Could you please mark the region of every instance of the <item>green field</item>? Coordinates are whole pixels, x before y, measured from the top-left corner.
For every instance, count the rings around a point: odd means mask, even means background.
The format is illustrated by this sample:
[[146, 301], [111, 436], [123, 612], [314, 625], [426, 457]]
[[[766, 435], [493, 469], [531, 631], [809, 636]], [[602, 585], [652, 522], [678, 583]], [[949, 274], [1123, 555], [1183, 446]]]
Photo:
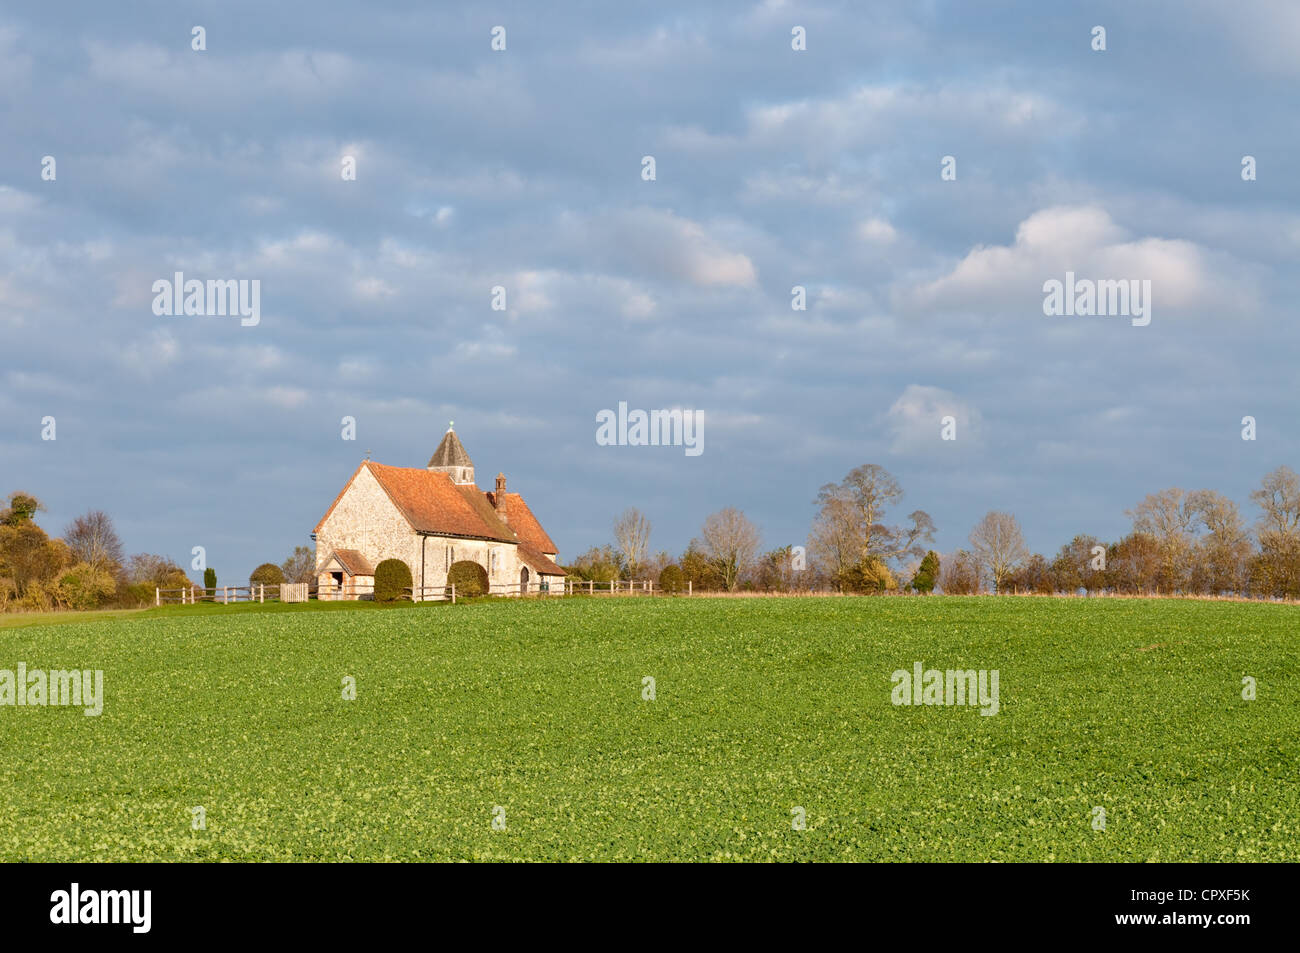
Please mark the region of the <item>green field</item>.
[[[0, 629], [0, 667], [103, 669], [106, 701], [98, 718], [73, 708], [0, 707], [0, 861], [109, 860], [1026, 860], [1297, 861], [1300, 850], [1300, 607], [1191, 601], [932, 598], [712, 599], [584, 598], [333, 611], [180, 607], [99, 620]], [[894, 706], [889, 675], [918, 661], [927, 667], [999, 670], [1000, 712], [985, 718], [976, 707]], [[1257, 700], [1242, 700], [1242, 677], [1257, 679]], [[343, 676], [356, 678], [357, 699], [342, 699]], [[206, 811], [206, 830], [190, 829], [195, 805]], [[1106, 830], [1093, 830], [1093, 808], [1106, 808]], [[644, 676], [655, 678], [656, 698], [643, 700]], [[806, 830], [792, 829], [796, 806], [806, 813]]]

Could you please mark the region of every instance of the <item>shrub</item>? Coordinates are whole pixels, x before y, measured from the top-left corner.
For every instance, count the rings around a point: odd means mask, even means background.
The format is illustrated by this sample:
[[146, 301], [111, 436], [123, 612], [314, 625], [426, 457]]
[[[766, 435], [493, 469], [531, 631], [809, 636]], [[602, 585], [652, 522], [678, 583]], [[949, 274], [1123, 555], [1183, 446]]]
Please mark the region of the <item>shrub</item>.
[[404, 591], [413, 585], [410, 568], [402, 561], [397, 559], [385, 559], [375, 567], [374, 602], [392, 602], [410, 599], [409, 593]]
[[911, 588], [919, 593], [928, 594], [934, 589], [939, 575], [940, 567], [940, 557], [931, 549], [926, 554], [911, 581]]
[[79, 563], [61, 574], [57, 580], [55, 597], [61, 606], [76, 610], [83, 610], [95, 608], [114, 594], [116, 585], [112, 575], [104, 569], [95, 567], [85, 563]]
[[848, 568], [839, 574], [840, 588], [845, 591], [860, 593], [876, 593], [897, 589], [897, 582], [886, 564], [878, 557], [873, 555], [867, 557], [859, 563]]
[[279, 565], [271, 563], [263, 563], [254, 570], [249, 579], [251, 585], [280, 585], [286, 581], [284, 573]]
[[661, 571], [658, 582], [660, 589], [667, 593], [673, 594], [684, 591], [686, 587], [686, 580], [685, 575], [680, 567], [674, 564], [670, 564]]
[[456, 562], [452, 565], [448, 574], [447, 583], [448, 587], [455, 585], [457, 597], [470, 597], [484, 595], [487, 591], [487, 573], [478, 563], [466, 560]]

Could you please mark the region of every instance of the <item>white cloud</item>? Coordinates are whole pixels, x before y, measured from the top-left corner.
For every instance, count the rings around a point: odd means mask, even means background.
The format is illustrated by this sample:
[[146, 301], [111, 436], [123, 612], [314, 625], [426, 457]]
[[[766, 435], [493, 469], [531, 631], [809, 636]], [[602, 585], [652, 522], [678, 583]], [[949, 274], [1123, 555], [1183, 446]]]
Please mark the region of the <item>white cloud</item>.
[[858, 228], [858, 235], [864, 241], [875, 244], [890, 244], [897, 240], [897, 233], [895, 229], [887, 220], [878, 217], [874, 217], [861, 223]]
[[[962, 448], [978, 444], [982, 436], [982, 417], [976, 409], [951, 392], [937, 387], [911, 384], [900, 395], [886, 414], [887, 425], [892, 435], [891, 452], [898, 454], [936, 454], [948, 448]], [[955, 441], [942, 440], [943, 420], [948, 415], [955, 419]]]
[[1012, 245], [976, 246], [946, 275], [903, 292], [900, 303], [909, 308], [979, 312], [1010, 311], [1021, 316], [1042, 313], [1043, 283], [1051, 279], [1063, 280], [1066, 272], [1073, 271], [1078, 279], [1150, 279], [1155, 313], [1164, 308], [1217, 308], [1233, 300], [1239, 307], [1250, 296], [1239, 280], [1215, 265], [1206, 249], [1190, 241], [1151, 237], [1133, 238], [1098, 206], [1059, 206], [1040, 210], [1021, 222]]

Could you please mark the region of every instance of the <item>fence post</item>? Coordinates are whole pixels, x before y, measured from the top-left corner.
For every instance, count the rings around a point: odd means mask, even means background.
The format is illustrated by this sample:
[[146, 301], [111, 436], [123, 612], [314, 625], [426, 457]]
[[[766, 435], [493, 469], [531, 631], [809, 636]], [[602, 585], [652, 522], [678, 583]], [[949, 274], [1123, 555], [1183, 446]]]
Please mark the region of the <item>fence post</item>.
[[693, 594], [693, 581], [688, 579], [688, 596]]
[[259, 584], [259, 603], [264, 603], [264, 584]]
[[160, 590], [157, 586], [155, 589], [155, 602], [156, 606], [161, 606], [160, 594]]
[[594, 580], [589, 580], [589, 594], [594, 595]]
[[453, 606], [456, 602], [456, 589], [455, 584], [452, 584], [451, 589], [452, 600]]
[[229, 605], [229, 587], [223, 587], [223, 605]]

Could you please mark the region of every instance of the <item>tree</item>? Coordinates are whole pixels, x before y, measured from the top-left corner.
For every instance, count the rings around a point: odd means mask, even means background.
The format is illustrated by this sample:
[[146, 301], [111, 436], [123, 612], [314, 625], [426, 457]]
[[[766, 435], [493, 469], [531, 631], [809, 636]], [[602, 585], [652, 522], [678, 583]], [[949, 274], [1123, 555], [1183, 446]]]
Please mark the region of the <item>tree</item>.
[[43, 530], [28, 518], [0, 525], [0, 576], [12, 579], [17, 596], [23, 597], [31, 586], [52, 583], [61, 570], [73, 561], [66, 545], [59, 540], [51, 540]]
[[203, 577], [205, 589], [215, 589], [217, 585], [217, 577], [213, 566], [205, 568]]
[[1260, 533], [1284, 536], [1300, 534], [1300, 476], [1286, 466], [1281, 466], [1263, 477], [1260, 488], [1250, 494], [1250, 499], [1264, 511], [1260, 521]]
[[738, 588], [741, 577], [752, 565], [761, 545], [761, 535], [758, 529], [739, 509], [728, 507], [707, 517], [702, 525], [697, 547], [720, 580], [725, 590], [734, 591]]
[[55, 596], [61, 607], [76, 610], [86, 610], [98, 607], [116, 593], [116, 585], [113, 575], [105, 569], [81, 561], [65, 571], [58, 577]]
[[683, 572], [679, 566], [671, 564], [664, 567], [659, 574], [658, 581], [659, 588], [666, 593], [673, 594], [684, 591], [687, 587]]
[[373, 598], [377, 602], [392, 602], [411, 599], [408, 591], [413, 585], [410, 568], [402, 560], [390, 558], [382, 561], [375, 567]]
[[992, 580], [995, 592], [1003, 592], [1005, 584], [1012, 573], [1027, 557], [1028, 553], [1019, 524], [1011, 513], [990, 510], [972, 530], [969, 537], [974, 556]]
[[1248, 581], [1248, 566], [1251, 554], [1250, 536], [1236, 502], [1219, 493], [1211, 490], [1199, 490], [1189, 495], [1189, 503], [1205, 534], [1197, 543], [1194, 551], [1193, 586], [1199, 592], [1216, 593], [1245, 591]]
[[803, 571], [794, 567], [794, 546], [789, 545], [764, 553], [758, 561], [755, 583], [759, 589], [771, 592], [791, 592], [802, 588]]
[[722, 587], [722, 581], [709, 559], [700, 548], [699, 540], [692, 540], [680, 558], [679, 565], [685, 579], [692, 590], [706, 591]]
[[1161, 554], [1159, 544], [1152, 536], [1141, 533], [1131, 533], [1107, 550], [1107, 570], [1108, 584], [1117, 591], [1130, 594], [1144, 594], [1156, 591], [1161, 572]]
[[1133, 531], [1152, 537], [1156, 541], [1160, 554], [1160, 570], [1158, 586], [1169, 592], [1186, 590], [1191, 584], [1191, 553], [1194, 541], [1197, 513], [1193, 498], [1180, 488], [1173, 487], [1146, 496], [1141, 503], [1127, 513], [1133, 520]]
[[309, 583], [314, 580], [316, 562], [315, 555], [312, 550], [304, 546], [296, 546], [290, 556], [281, 564], [280, 568], [286, 582], [293, 583]]
[[11, 526], [18, 526], [32, 521], [36, 512], [45, 510], [44, 505], [35, 497], [21, 491], [17, 491], [11, 494], [9, 506], [0, 511], [0, 525]]
[[919, 593], [928, 594], [934, 589], [940, 574], [941, 559], [933, 550], [928, 550], [910, 583], [912, 589]]
[[[185, 588], [193, 585], [184, 570], [168, 557], [152, 554], [143, 553], [131, 555], [127, 561], [125, 573], [129, 585], [135, 585], [162, 588]], [[212, 585], [215, 586], [215, 576]]]
[[1037, 553], [1033, 553], [1025, 559], [1019, 567], [1011, 573], [1006, 582], [1006, 586], [1016, 592], [1033, 593], [1048, 595], [1053, 592], [1053, 582], [1051, 568], [1045, 557]]
[[260, 565], [253, 571], [249, 578], [250, 586], [263, 585], [280, 585], [286, 582], [285, 576], [281, 568], [275, 564], [267, 562]]
[[110, 517], [102, 511], [94, 510], [75, 518], [65, 530], [63, 537], [77, 561], [115, 575], [121, 570], [123, 563], [123, 546]]
[[1096, 538], [1086, 534], [1079, 534], [1060, 549], [1050, 566], [1054, 592], [1074, 593], [1081, 588], [1091, 591], [1103, 589], [1106, 579], [1104, 571], [1092, 568], [1096, 556], [1093, 551], [1100, 544]]
[[1260, 553], [1252, 560], [1250, 570], [1251, 588], [1270, 595], [1289, 597], [1300, 595], [1300, 477], [1288, 467], [1281, 466], [1264, 477], [1258, 490], [1251, 493], [1251, 500], [1263, 511], [1255, 530], [1260, 546]]
[[620, 555], [611, 546], [606, 545], [598, 547], [593, 547], [576, 557], [572, 564], [565, 569], [567, 574], [574, 575], [583, 580], [608, 583], [621, 575]]
[[613, 529], [616, 544], [622, 556], [629, 578], [634, 578], [646, 559], [651, 529], [650, 521], [637, 508], [627, 508], [615, 521]]
[[933, 537], [934, 525], [928, 514], [918, 509], [907, 515], [908, 526], [891, 526], [884, 522], [889, 509], [902, 500], [903, 492], [896, 479], [881, 466], [870, 464], [855, 468], [838, 484], [824, 484], [814, 502], [820, 507], [809, 536], [809, 546], [814, 559], [841, 588], [847, 588], [852, 579], [862, 578], [872, 556], [886, 563], [921, 557]]
[[945, 595], [958, 595], [977, 594], [980, 590], [980, 566], [975, 556], [968, 551], [960, 549], [942, 559], [938, 582], [939, 587]]

